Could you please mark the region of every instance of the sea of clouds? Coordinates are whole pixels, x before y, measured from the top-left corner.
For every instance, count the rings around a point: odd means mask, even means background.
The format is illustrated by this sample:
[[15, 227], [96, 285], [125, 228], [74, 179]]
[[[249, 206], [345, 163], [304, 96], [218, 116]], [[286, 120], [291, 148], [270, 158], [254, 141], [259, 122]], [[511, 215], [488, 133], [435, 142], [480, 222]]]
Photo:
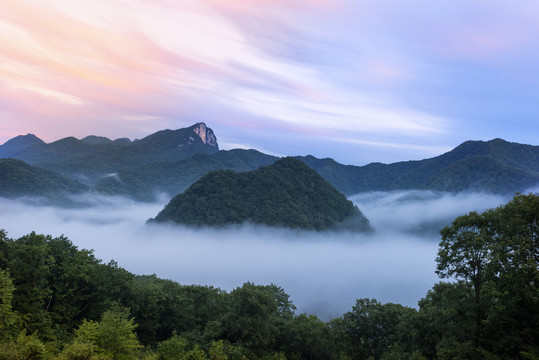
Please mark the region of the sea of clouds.
[[300, 312], [315, 314], [326, 320], [350, 311], [358, 298], [375, 298], [382, 302], [393, 302], [414, 307], [438, 279], [434, 272], [440, 229], [458, 216], [474, 210], [479, 211], [498, 206], [508, 201], [510, 197], [476, 193], [446, 193], [426, 191], [366, 192], [349, 197], [368, 218], [375, 229], [375, 234], [331, 233], [305, 232], [249, 225], [218, 229], [195, 229], [179, 226], [155, 224], [147, 225], [146, 220], [156, 215], [166, 203], [166, 199], [153, 203], [141, 203], [122, 198], [87, 196], [83, 201], [93, 203], [92, 207], [64, 208], [36, 205], [22, 201], [0, 199], [0, 228], [6, 230], [10, 238], [17, 238], [32, 231], [54, 236], [65, 235], [79, 248], [94, 249], [96, 256], [106, 262], [113, 259], [121, 266], [136, 274], [152, 274], [184, 284], [210, 285], [230, 291], [248, 281], [258, 284], [275, 284], [284, 288]]

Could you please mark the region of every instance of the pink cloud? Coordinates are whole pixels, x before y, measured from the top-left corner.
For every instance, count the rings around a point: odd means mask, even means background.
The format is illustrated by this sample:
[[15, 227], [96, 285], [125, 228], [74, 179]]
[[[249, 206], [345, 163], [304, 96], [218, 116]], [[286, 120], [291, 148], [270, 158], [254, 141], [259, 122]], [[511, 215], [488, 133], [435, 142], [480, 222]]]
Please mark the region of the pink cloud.
[[[142, 0], [131, 2], [129, 6], [122, 2], [111, 1], [107, 2], [79, 3], [82, 9], [77, 9], [77, 2], [69, 3], [72, 8], [64, 8], [62, 2], [21, 0], [0, 3], [0, 58], [1, 83], [0, 95], [9, 105], [5, 119], [14, 124], [27, 123], [28, 127], [37, 126], [36, 122], [52, 121], [60, 127], [63, 117], [82, 124], [90, 119], [94, 122], [100, 117], [165, 116], [179, 107], [188, 106], [195, 93], [211, 93], [248, 79], [263, 84], [263, 78], [251, 78], [251, 74], [228, 66], [228, 58], [238, 61], [251, 57], [256, 65], [245, 39], [229, 39], [230, 44], [240, 40], [241, 48], [227, 49], [220, 38], [210, 38], [228, 32], [233, 35], [235, 26], [242, 27], [240, 19], [219, 23], [224, 17], [243, 16], [272, 6], [281, 14], [291, 9], [334, 6], [334, 2], [329, 0], [303, 0], [293, 3], [281, 0], [263, 1], [220, 2], [209, 0], [198, 3]], [[165, 17], [169, 14], [198, 14], [215, 23], [216, 27], [207, 34], [207, 42], [198, 46], [197, 37], [205, 34], [189, 33], [185, 28]], [[274, 80], [300, 95], [316, 93], [307, 86], [274, 74]], [[154, 25], [167, 20], [173, 25], [169, 33], [160, 32], [146, 33], [143, 24], [138, 22], [139, 18], [150, 19]], [[199, 51], [209, 46], [208, 52], [214, 51], [211, 44], [225, 46], [222, 63], [213, 58], [206, 58]], [[191, 49], [183, 47], [176, 49], [167, 47], [166, 38], [186, 40]], [[258, 16], [269, 19], [271, 15], [263, 10]], [[212, 9], [217, 9], [222, 15], [216, 18]], [[277, 28], [267, 30], [278, 32]]]
[[[136, 115], [159, 115], [167, 112], [168, 108], [180, 104], [188, 91], [170, 85], [170, 81], [182, 84], [187, 88], [193, 73], [215, 76], [223, 76], [224, 71], [215, 65], [164, 49], [127, 21], [111, 28], [90, 17], [84, 22], [63, 12], [48, 2], [34, 2], [18, 0], [3, 2], [0, 6], [0, 40], [0, 71], [2, 75], [0, 82], [0, 96], [9, 106], [3, 108], [4, 124], [8, 122], [18, 126], [23, 123], [38, 127], [37, 122], [51, 121], [60, 127], [61, 120], [51, 120], [67, 118], [82, 124], [90, 118], [94, 121], [98, 117], [126, 117]], [[122, 12], [121, 3], [110, 5], [112, 11]]]

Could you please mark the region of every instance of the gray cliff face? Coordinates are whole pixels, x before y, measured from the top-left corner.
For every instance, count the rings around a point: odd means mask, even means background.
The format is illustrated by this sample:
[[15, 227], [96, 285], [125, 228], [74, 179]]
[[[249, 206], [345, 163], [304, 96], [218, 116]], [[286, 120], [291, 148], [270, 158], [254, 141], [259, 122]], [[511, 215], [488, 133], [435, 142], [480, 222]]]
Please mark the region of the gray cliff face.
[[[192, 127], [193, 132], [197, 135], [204, 144], [214, 147], [218, 150], [218, 146], [216, 137], [212, 129], [207, 127], [205, 123], [201, 122], [196, 124]], [[196, 138], [192, 134], [189, 138], [189, 143], [190, 145], [194, 143]]]

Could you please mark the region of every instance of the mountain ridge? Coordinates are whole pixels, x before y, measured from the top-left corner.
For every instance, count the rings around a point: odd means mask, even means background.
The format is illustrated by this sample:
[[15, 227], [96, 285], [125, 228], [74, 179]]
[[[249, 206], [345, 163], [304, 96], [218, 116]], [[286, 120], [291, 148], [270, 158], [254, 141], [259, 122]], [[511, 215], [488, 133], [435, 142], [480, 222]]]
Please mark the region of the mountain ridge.
[[[213, 130], [204, 123], [197, 123], [189, 127], [175, 130], [162, 130], [135, 141], [122, 138], [113, 141], [107, 138], [91, 135], [79, 140], [73, 137], [64, 138], [48, 144], [31, 134], [17, 136], [0, 146], [0, 157], [10, 157], [22, 160], [33, 166], [50, 170], [82, 183], [103, 194], [128, 196], [137, 200], [151, 201], [161, 192], [171, 197], [183, 191], [207, 172], [217, 170], [250, 171], [272, 163], [280, 158], [252, 149], [220, 150]], [[359, 192], [415, 189], [420, 190], [453, 191], [471, 190], [507, 194], [524, 191], [539, 184], [539, 146], [515, 143], [496, 138], [488, 141], [466, 141], [446, 153], [428, 159], [404, 161], [387, 164], [371, 163], [363, 166], [343, 165], [330, 158], [320, 159], [310, 155], [296, 157], [314, 169], [341, 192], [348, 196]]]
[[69, 177], [80, 179], [87, 178], [91, 182], [104, 175], [120, 170], [136, 167], [158, 161], [176, 161], [184, 159], [198, 153], [211, 153], [219, 151], [217, 140], [211, 128], [210, 129], [202, 121], [189, 127], [175, 130], [162, 130], [132, 142], [125, 138], [122, 138], [109, 142], [107, 137], [89, 136], [79, 140], [74, 137], [67, 137], [50, 143], [40, 142], [33, 145], [17, 148], [5, 147], [11, 140], [0, 146], [0, 158], [10, 157], [20, 159], [32, 165], [48, 169]]

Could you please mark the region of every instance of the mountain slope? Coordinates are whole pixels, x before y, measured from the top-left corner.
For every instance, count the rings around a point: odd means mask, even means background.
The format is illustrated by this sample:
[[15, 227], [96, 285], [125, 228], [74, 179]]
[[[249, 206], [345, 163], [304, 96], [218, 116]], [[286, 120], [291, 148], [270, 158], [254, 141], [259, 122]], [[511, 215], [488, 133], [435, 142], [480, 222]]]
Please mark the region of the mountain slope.
[[14, 159], [0, 159], [0, 196], [5, 197], [34, 196], [40, 196], [58, 199], [64, 195], [80, 193], [89, 189], [86, 186], [73, 180], [69, 179], [51, 171], [34, 167], [20, 160]]
[[257, 170], [239, 173], [229, 170], [214, 171], [207, 174], [188, 188], [185, 192], [174, 197], [153, 221], [158, 222], [172, 221], [176, 223], [199, 226], [209, 225], [218, 226], [248, 222], [273, 226], [279, 226], [312, 230], [324, 230], [337, 228], [341, 226], [354, 230], [369, 231], [370, 227], [368, 221], [356, 207], [315, 171], [299, 160], [290, 157], [278, 160], [272, 165], [262, 167]]
[[123, 170], [100, 179], [94, 188], [99, 192], [110, 195], [120, 195], [132, 197], [138, 200], [149, 201], [153, 200], [158, 193], [165, 193], [172, 196], [183, 191], [209, 171], [229, 169], [236, 171], [245, 171], [254, 170], [273, 163], [278, 158], [253, 150], [234, 149], [229, 151], [220, 151], [213, 154], [199, 153], [178, 162], [159, 162], [146, 165], [133, 169]]

